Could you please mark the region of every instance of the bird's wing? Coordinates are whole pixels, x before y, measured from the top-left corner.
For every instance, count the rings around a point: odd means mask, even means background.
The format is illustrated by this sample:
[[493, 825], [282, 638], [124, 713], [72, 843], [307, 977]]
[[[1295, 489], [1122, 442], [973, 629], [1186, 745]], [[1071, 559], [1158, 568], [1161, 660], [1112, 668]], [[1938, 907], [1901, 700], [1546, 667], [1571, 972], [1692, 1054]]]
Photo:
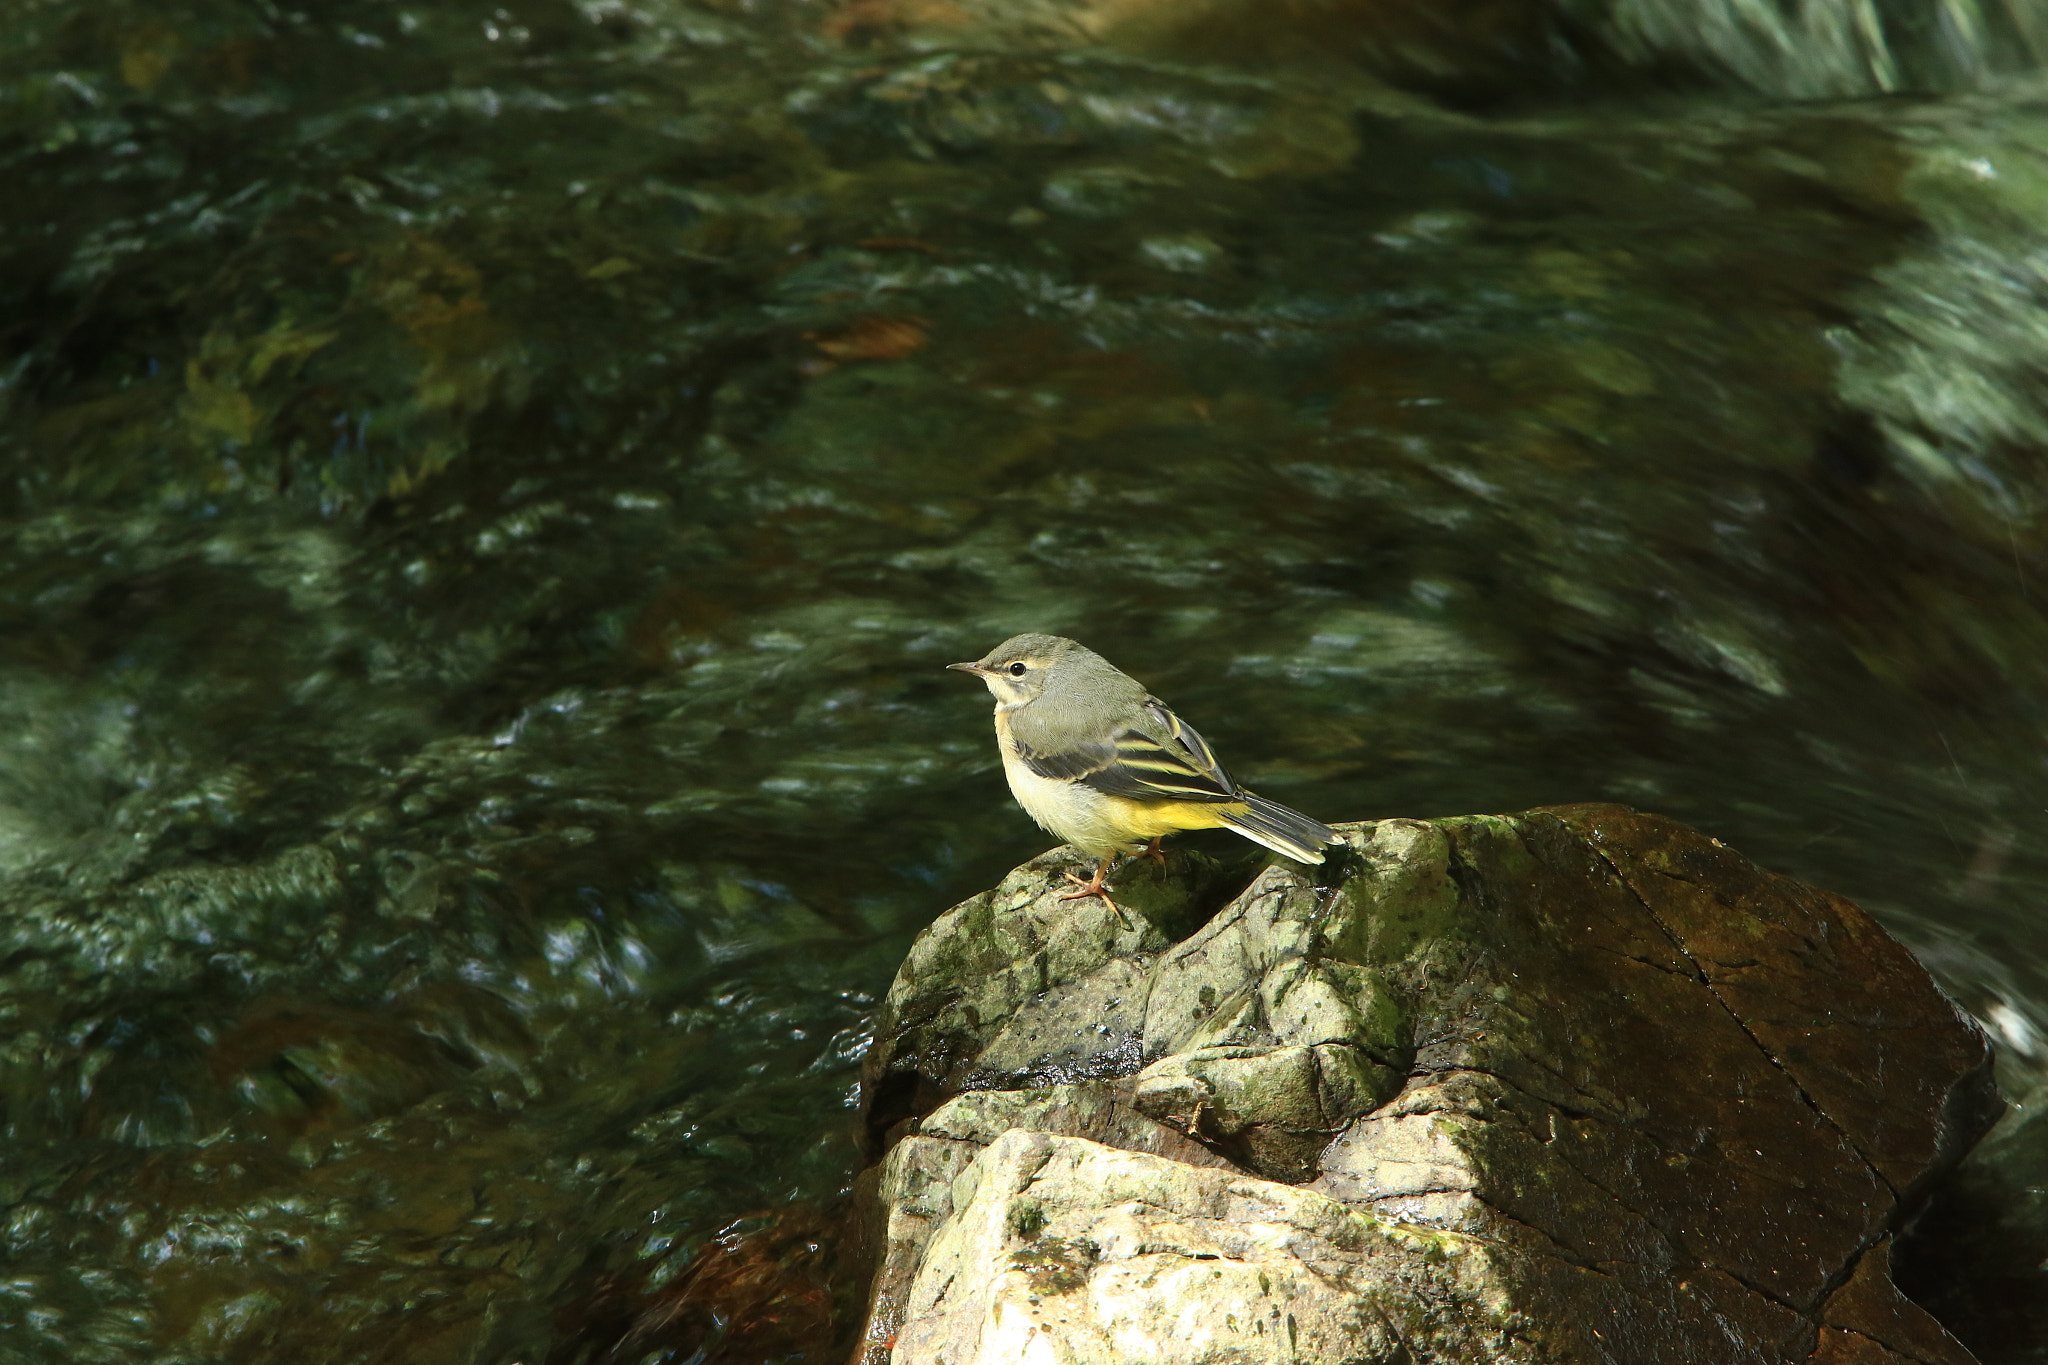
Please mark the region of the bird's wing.
[[1143, 801], [1187, 801], [1217, 803], [1241, 800], [1240, 794], [1199, 733], [1158, 700], [1148, 697], [1143, 705], [1160, 732], [1157, 736], [1135, 727], [1125, 727], [1107, 739], [1053, 754], [1039, 754], [1018, 743], [1017, 754], [1031, 772], [1043, 777], [1076, 781], [1103, 793]]

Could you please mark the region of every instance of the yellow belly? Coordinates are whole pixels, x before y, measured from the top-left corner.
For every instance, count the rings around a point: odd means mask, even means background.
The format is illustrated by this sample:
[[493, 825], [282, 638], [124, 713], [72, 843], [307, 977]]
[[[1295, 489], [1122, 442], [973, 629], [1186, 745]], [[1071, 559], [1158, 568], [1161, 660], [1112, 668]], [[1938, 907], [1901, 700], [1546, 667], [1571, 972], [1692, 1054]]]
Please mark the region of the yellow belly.
[[1039, 777], [1009, 754], [1005, 745], [1004, 766], [1009, 785], [1019, 804], [1041, 827], [1090, 856], [1100, 858], [1117, 851], [1134, 852], [1154, 838], [1182, 831], [1222, 827], [1224, 806], [1212, 803], [1182, 802], [1140, 802], [1104, 794], [1072, 781]]

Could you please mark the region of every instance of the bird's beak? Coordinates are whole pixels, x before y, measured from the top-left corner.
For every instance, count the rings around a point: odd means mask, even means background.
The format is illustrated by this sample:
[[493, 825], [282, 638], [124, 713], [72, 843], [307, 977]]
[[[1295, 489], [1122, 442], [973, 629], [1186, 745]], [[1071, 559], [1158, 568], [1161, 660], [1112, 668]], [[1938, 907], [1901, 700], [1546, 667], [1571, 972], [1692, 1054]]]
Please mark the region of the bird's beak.
[[976, 662], [964, 662], [946, 665], [948, 669], [966, 672], [985, 678], [996, 676], [995, 670], [988, 669]]

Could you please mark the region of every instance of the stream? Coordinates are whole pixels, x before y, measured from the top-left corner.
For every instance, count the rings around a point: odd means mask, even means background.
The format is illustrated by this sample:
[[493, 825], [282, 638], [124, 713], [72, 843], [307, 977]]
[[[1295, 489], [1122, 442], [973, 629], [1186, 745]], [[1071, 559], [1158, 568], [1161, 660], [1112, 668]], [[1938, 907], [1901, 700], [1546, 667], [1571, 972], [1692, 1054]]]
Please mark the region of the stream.
[[[535, 1364], [828, 1360], [849, 1311], [831, 1226], [859, 1162], [852, 1105], [870, 1016], [916, 931], [1047, 844], [1004, 790], [982, 687], [942, 668], [1026, 629], [1076, 636], [1172, 702], [1250, 786], [1331, 822], [1613, 800], [1687, 820], [1770, 868], [1847, 893], [1899, 935], [1994, 1039], [2012, 1114], [1938, 1200], [1903, 1282], [1990, 1365], [2048, 1362], [2048, 5], [2041, 0], [841, 0], [94, 0], [9, 0], [0, 35], [0, 652], [0, 1362]], [[708, 1246], [773, 1290], [737, 1322], [700, 1306]]]

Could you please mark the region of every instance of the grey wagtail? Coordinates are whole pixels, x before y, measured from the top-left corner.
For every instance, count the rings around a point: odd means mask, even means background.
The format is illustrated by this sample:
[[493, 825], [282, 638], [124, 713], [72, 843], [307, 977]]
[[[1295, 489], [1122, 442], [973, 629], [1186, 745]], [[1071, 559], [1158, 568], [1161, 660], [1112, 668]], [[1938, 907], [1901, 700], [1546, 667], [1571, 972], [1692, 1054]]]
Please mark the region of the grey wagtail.
[[1223, 827], [1301, 863], [1322, 863], [1322, 847], [1341, 841], [1336, 830], [1248, 791], [1234, 783], [1199, 733], [1107, 660], [1069, 638], [1025, 633], [1004, 642], [978, 661], [947, 665], [982, 678], [995, 698], [995, 725], [1009, 786], [1018, 803], [1039, 825], [1098, 861], [1091, 879], [1068, 874], [1076, 885], [1063, 899], [1099, 896], [1109, 902], [1103, 880], [1116, 855], [1144, 853], [1163, 861], [1158, 840], [1174, 832]]

